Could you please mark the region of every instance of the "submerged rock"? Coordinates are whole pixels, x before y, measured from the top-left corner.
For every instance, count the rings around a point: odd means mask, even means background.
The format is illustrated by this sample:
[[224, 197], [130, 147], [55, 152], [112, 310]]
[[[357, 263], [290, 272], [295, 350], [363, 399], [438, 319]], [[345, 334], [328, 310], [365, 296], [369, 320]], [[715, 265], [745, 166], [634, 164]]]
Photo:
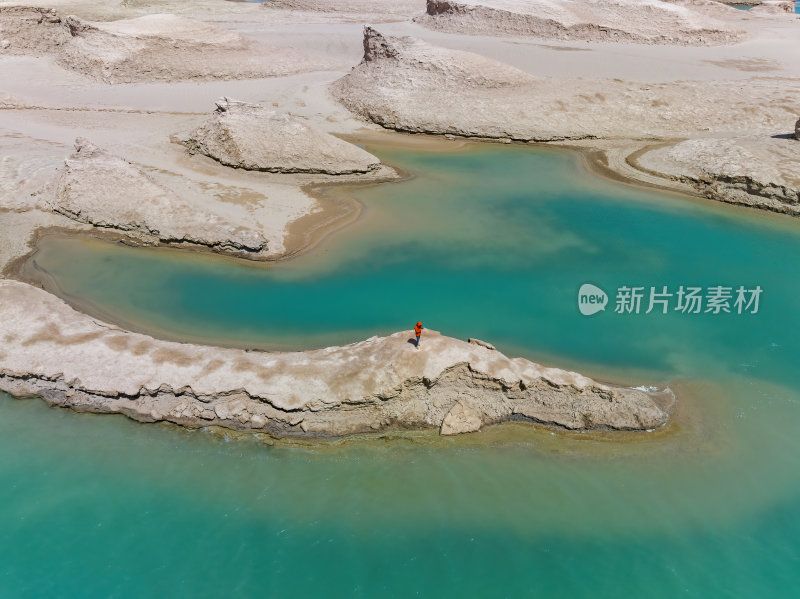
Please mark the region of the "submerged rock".
[[510, 359], [499, 352], [427, 331], [425, 345], [418, 351], [409, 342], [410, 330], [349, 345], [302, 352], [259, 352], [163, 341], [108, 325], [76, 311], [61, 300], [40, 289], [14, 280], [0, 280], [0, 338], [5, 340], [0, 352], [0, 389], [16, 396], [39, 395], [51, 404], [83, 411], [121, 413], [140, 421], [164, 420], [193, 427], [213, 424], [234, 429], [264, 431], [275, 435], [330, 436], [393, 429], [439, 428], [444, 435], [470, 430], [516, 417], [573, 430], [602, 429], [648, 430], [664, 425], [668, 417], [649, 394], [641, 390], [607, 386], [576, 373], [542, 366], [520, 358]]
[[227, 166], [257, 171], [322, 173], [338, 175], [369, 172], [380, 167], [379, 159], [358, 147], [333, 136], [304, 120], [267, 109], [261, 106], [223, 98], [216, 102], [217, 109], [206, 123], [194, 131], [184, 142], [190, 153], [199, 153], [210, 157]]
[[172, 191], [160, 185], [134, 165], [105, 151], [83, 138], [77, 138], [75, 145], [76, 151], [69, 157], [54, 183], [53, 197], [47, 204], [50, 209], [76, 221], [118, 231], [154, 242], [173, 244], [190, 244], [206, 247], [230, 254], [245, 255], [267, 251], [267, 242], [260, 232], [246, 229], [190, 204]]

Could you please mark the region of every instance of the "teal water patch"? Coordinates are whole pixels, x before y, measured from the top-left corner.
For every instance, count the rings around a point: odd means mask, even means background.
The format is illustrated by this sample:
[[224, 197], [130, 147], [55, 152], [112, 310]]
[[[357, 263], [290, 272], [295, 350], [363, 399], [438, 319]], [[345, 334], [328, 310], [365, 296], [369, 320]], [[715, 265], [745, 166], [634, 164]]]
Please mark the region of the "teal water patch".
[[[506, 352], [532, 358], [554, 356], [569, 363], [656, 371], [661, 378], [683, 377], [719, 380], [733, 373], [745, 373], [777, 382], [797, 385], [800, 348], [794, 325], [800, 286], [792, 261], [777, 258], [800, 252], [800, 232], [784, 219], [606, 183], [580, 171], [571, 155], [523, 149], [487, 147], [454, 153], [386, 152], [384, 158], [416, 174], [413, 180], [354, 191], [367, 208], [363, 220], [308, 256], [279, 266], [255, 266], [174, 251], [144, 250], [106, 243], [61, 239], [44, 242], [34, 261], [66, 295], [97, 308], [104, 317], [143, 330], [155, 329], [170, 336], [253, 347], [298, 349], [346, 343], [409, 328], [417, 321], [451, 336], [487, 339]], [[758, 313], [738, 313], [731, 297], [729, 312], [688, 314], [675, 310], [679, 287], [702, 287], [704, 296], [714, 286], [762, 288]], [[589, 318], [578, 312], [578, 288], [585, 282], [595, 283], [610, 295], [608, 309]], [[645, 288], [639, 314], [615, 314], [616, 291], [624, 286]], [[672, 294], [667, 315], [647, 311], [651, 286], [660, 293], [665, 285]]]
[[[646, 456], [623, 452], [595, 458], [568, 451], [543, 452], [530, 445], [471, 448], [446, 447], [397, 442], [322, 450], [265, 447], [255, 441], [231, 441], [161, 425], [143, 426], [120, 417], [90, 416], [49, 409], [37, 401], [15, 401], [2, 396], [0, 400], [0, 442], [8, 459], [0, 462], [1, 547], [6, 548], [0, 567], [0, 594], [4, 597], [289, 597], [534, 597], [790, 596], [797, 580], [800, 493], [795, 480], [776, 495], [774, 482], [747, 458], [740, 464], [705, 450], [657, 452]], [[783, 446], [796, 456], [797, 444]]]
[[[730, 4], [727, 6], [731, 6], [739, 10], [743, 10], [748, 11], [756, 5], [740, 4]], [[800, 14], [800, 2], [796, 1], [792, 4], [794, 4], [794, 14]]]
[[[650, 382], [686, 378], [671, 434], [637, 436], [628, 444], [525, 428], [513, 434], [491, 430], [463, 439], [378, 439], [331, 449], [268, 447], [254, 439], [233, 442], [208, 434], [45, 408], [42, 402], [0, 399], [0, 444], [11, 459], [0, 461], [0, 546], [10, 548], [0, 566], [0, 596], [133, 597], [149, 596], [504, 597], [789, 597], [800, 582], [800, 481], [792, 474], [800, 448], [795, 298], [800, 291], [789, 257], [800, 248], [794, 221], [610, 184], [582, 173], [571, 155], [486, 146], [454, 153], [381, 151], [381, 157], [415, 174], [411, 181], [351, 191], [365, 204], [364, 218], [305, 256], [278, 266], [256, 266], [175, 251], [133, 249], [100, 242], [49, 239], [35, 257], [36, 263], [74, 301], [133, 326], [186, 338], [217, 339], [244, 346], [303, 347], [339, 343], [410, 327], [418, 318], [449, 335], [485, 337], [510, 354], [541, 356], [623, 378], [633, 371]], [[675, 286], [760, 285], [764, 290], [758, 314], [615, 314], [613, 293], [619, 285]], [[612, 306], [590, 318], [579, 313], [577, 291], [587, 281], [608, 291]]]

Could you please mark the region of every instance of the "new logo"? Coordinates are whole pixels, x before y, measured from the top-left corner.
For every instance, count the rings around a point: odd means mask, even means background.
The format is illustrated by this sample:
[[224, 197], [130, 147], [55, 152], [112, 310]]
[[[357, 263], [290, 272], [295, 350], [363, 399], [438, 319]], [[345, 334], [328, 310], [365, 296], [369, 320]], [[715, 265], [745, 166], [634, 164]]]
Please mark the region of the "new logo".
[[586, 283], [580, 286], [578, 294], [578, 308], [582, 315], [589, 316], [605, 309], [608, 302], [608, 296], [603, 290], [592, 284]]

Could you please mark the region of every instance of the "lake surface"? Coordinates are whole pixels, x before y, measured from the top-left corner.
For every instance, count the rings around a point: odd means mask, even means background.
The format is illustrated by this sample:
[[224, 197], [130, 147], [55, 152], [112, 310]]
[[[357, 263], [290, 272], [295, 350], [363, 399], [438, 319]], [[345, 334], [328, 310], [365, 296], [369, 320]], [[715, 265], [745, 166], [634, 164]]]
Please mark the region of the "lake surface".
[[[278, 265], [251, 265], [178, 251], [134, 249], [99, 241], [53, 238], [44, 241], [34, 263], [71, 301], [126, 325], [170, 337], [212, 340], [248, 347], [310, 348], [408, 328], [417, 320], [450, 336], [485, 338], [507, 353], [574, 367], [605, 379], [671, 386], [680, 398], [669, 430], [630, 436], [562, 434], [513, 423], [454, 440], [424, 433], [318, 448], [267, 445], [256, 437], [232, 441], [210, 433], [47, 409], [42, 402], [0, 398], [0, 440], [9, 458], [0, 463], [1, 547], [10, 548], [0, 566], [0, 596], [155, 596], [504, 597], [541, 596], [587, 597], [785, 597], [794, 593], [800, 580], [800, 484], [797, 475], [800, 421], [796, 298], [800, 293], [793, 257], [800, 253], [800, 227], [789, 219], [607, 183], [582, 172], [573, 155], [511, 147], [481, 146], [449, 153], [375, 149], [383, 159], [415, 174], [405, 182], [350, 190], [366, 207], [362, 218], [303, 257]], [[674, 309], [679, 287], [762, 289], [758, 311], [704, 312], [692, 315]], [[607, 310], [585, 317], [578, 310], [578, 288], [589, 281], [609, 294]], [[645, 287], [641, 313], [615, 313], [619, 287]], [[673, 292], [666, 316], [658, 308], [646, 315], [650, 287]]]
[[[756, 5], [736, 4], [727, 5], [733, 7], [739, 10], [749, 10]], [[794, 3], [794, 14], [800, 14], [800, 2], [796, 1]]]

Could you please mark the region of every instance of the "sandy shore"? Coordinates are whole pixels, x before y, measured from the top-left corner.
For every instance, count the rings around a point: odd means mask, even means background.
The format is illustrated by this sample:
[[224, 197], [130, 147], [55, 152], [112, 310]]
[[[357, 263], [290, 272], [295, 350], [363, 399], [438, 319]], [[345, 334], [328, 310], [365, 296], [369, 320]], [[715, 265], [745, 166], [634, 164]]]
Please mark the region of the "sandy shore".
[[[359, 205], [325, 192], [326, 187], [395, 180], [405, 174], [375, 163], [360, 147], [365, 139], [387, 138], [387, 143], [452, 146], [459, 137], [518, 143], [551, 143], [581, 151], [597, 171], [616, 179], [788, 214], [798, 213], [800, 144], [792, 135], [800, 112], [800, 64], [795, 58], [800, 19], [766, 10], [752, 15], [709, 1], [628, 0], [628, 18], [619, 18], [619, 6], [604, 0], [591, 5], [591, 18], [556, 0], [499, 1], [450, 3], [417, 1], [295, 0], [260, 4], [212, 1], [134, 0], [106, 3], [59, 0], [0, 6], [0, 267], [7, 277], [33, 248], [37, 234], [50, 230], [110, 237], [141, 245], [172, 245], [258, 260], [279, 260], [313, 246], [322, 236], [358, 217]], [[214, 112], [221, 97], [243, 102], [233, 120]], [[444, 412], [426, 423], [441, 426]], [[456, 414], [453, 419], [469, 422], [471, 414]], [[386, 133], [385, 128], [428, 136]]]

